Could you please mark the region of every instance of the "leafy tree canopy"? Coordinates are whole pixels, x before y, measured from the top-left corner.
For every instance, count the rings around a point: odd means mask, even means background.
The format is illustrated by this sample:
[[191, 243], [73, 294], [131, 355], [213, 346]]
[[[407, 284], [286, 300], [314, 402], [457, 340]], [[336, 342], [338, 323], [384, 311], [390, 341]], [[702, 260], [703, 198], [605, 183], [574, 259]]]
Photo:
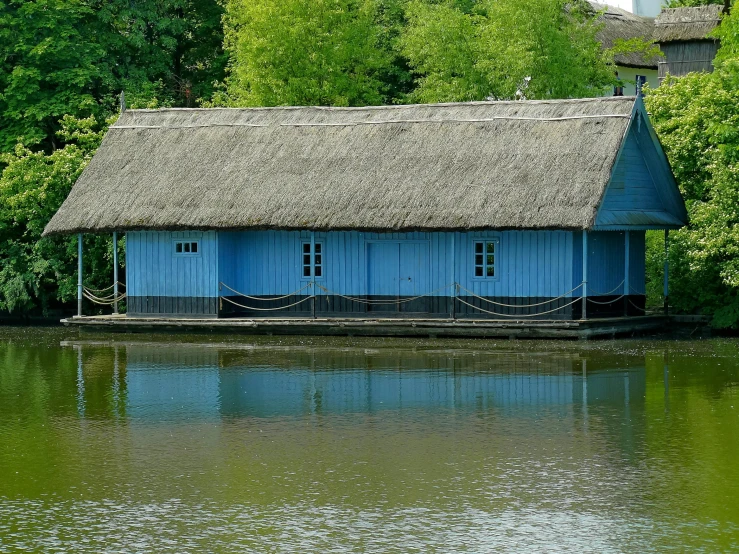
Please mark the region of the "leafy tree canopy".
[[589, 4], [581, 0], [450, 0], [438, 2], [431, 0], [412, 0], [408, 7], [409, 24], [401, 39], [402, 50], [417, 78], [417, 87], [411, 94], [412, 99], [421, 102], [481, 100], [487, 98], [510, 99], [518, 97], [535, 98], [560, 98], [594, 96], [614, 82], [614, 73], [609, 64], [612, 60], [612, 52], [604, 52], [596, 36], [602, 25]]
[[647, 96], [647, 103], [656, 129], [667, 153], [689, 210], [690, 226], [674, 234], [671, 253], [674, 269], [671, 279], [671, 303], [681, 310], [692, 312], [702, 310], [713, 315], [714, 326], [739, 328], [739, 71], [737, 15], [732, 14], [720, 25], [722, 42], [714, 73], [697, 73], [678, 78], [670, 78]]
[[[45, 311], [59, 302], [76, 298], [76, 237], [41, 238], [44, 227], [66, 197], [75, 181], [89, 161], [100, 142], [108, 124], [102, 125], [92, 116], [81, 121], [65, 115], [59, 135], [66, 145], [50, 154], [32, 151], [19, 144], [13, 153], [2, 154], [0, 159], [6, 165], [0, 176], [0, 309], [9, 311], [28, 310], [40, 307]], [[90, 283], [107, 285], [111, 281], [110, 242], [108, 237], [86, 237], [86, 273]]]
[[231, 57], [226, 92], [216, 96], [216, 103], [240, 106], [311, 105], [335, 105], [342, 106], [380, 104], [391, 100], [392, 82], [397, 88], [405, 80], [402, 69], [390, 46], [397, 19], [402, 16], [399, 5], [370, 0], [229, 0], [226, 4], [225, 43]]
[[83, 118], [91, 115], [103, 119], [115, 110], [115, 97], [123, 88], [134, 97], [158, 95], [160, 103], [191, 105], [200, 97], [210, 97], [214, 81], [220, 78], [226, 60], [222, 51], [221, 10], [217, 0], [32, 0], [7, 0], [0, 4], [0, 151], [10, 152], [19, 141], [29, 146], [38, 145], [50, 152], [59, 145], [60, 120], [65, 114]]

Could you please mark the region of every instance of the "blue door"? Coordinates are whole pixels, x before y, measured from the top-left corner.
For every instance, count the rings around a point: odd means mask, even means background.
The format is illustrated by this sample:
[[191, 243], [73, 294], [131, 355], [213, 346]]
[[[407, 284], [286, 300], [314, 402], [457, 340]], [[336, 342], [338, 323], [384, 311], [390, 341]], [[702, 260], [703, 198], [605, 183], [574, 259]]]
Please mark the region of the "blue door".
[[373, 304], [368, 306], [368, 311], [397, 312], [426, 312], [426, 299], [396, 303], [391, 301], [417, 296], [428, 293], [429, 257], [429, 243], [390, 241], [368, 243], [367, 251], [368, 275], [368, 294], [378, 300], [388, 300], [389, 304]]
[[373, 242], [367, 244], [368, 280], [368, 294], [371, 296], [381, 296], [396, 297], [400, 294], [399, 285], [399, 276], [400, 242]]

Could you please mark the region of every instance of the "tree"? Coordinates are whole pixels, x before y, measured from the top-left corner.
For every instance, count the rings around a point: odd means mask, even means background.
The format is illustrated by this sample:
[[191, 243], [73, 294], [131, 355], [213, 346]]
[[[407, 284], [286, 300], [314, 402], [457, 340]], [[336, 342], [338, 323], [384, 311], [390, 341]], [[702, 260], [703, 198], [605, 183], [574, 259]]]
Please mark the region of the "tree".
[[615, 82], [611, 52], [604, 51], [596, 37], [601, 25], [589, 4], [581, 0], [450, 0], [442, 2], [427, 0], [413, 0], [408, 7], [409, 24], [401, 39], [401, 47], [417, 78], [417, 87], [410, 97], [421, 102], [482, 100], [489, 97], [501, 99], [525, 98], [560, 98], [593, 96]]
[[382, 4], [373, 0], [229, 0], [226, 4], [225, 31], [226, 48], [231, 56], [226, 91], [216, 97], [216, 103], [238, 106], [329, 105], [343, 106], [381, 104], [391, 99], [391, 80], [402, 89], [402, 68], [398, 65], [390, 48], [395, 20], [398, 16], [397, 4]]
[[[77, 178], [89, 161], [101, 140], [107, 125], [102, 125], [93, 117], [81, 120], [67, 116], [63, 119], [60, 139], [68, 143], [50, 154], [34, 152], [19, 144], [12, 154], [2, 154], [2, 162], [6, 164], [0, 176], [0, 310], [29, 312], [40, 308], [44, 312], [60, 302], [76, 299], [76, 237], [40, 238], [45, 225], [63, 202]], [[86, 238], [85, 271], [88, 285], [95, 287], [107, 286], [112, 279], [111, 242], [108, 237], [90, 236]]]
[[225, 57], [222, 51], [221, 9], [216, 0], [31, 0], [8, 0], [0, 4], [0, 152], [10, 152], [19, 141], [29, 147], [39, 147], [49, 152], [59, 146], [59, 120], [65, 115], [83, 118], [90, 116], [103, 119], [115, 112], [116, 97], [123, 88], [134, 98], [157, 96], [160, 104], [193, 105], [199, 97], [211, 97], [214, 82], [222, 78]]
[[[677, 78], [669, 78], [647, 96], [647, 102], [656, 130], [668, 156], [689, 210], [690, 225], [673, 234], [670, 256], [673, 267], [671, 274], [671, 304], [679, 310], [690, 312], [700, 311], [712, 315], [715, 327], [739, 328], [739, 59], [737, 52], [738, 37], [736, 15], [732, 14], [724, 20], [718, 31], [722, 43], [713, 73], [696, 73]], [[649, 276], [652, 282], [660, 280], [653, 270]]]

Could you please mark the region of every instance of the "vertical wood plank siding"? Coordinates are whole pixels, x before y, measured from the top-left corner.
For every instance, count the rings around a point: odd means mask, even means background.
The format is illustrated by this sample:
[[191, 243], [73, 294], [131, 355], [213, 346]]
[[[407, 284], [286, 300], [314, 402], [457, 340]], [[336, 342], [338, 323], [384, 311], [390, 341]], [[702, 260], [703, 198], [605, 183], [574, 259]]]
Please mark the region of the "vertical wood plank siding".
[[[572, 234], [564, 231], [508, 231], [500, 233], [486, 232], [456, 233], [457, 248], [455, 265], [456, 281], [479, 296], [559, 296], [572, 288]], [[368, 281], [368, 261], [373, 244], [383, 243], [414, 244], [417, 248], [403, 251], [404, 257], [414, 255], [425, 266], [414, 273], [412, 281], [400, 292], [403, 296], [426, 294], [436, 290], [434, 296], [450, 296], [452, 282], [451, 233], [428, 233], [422, 232], [402, 233], [316, 232], [316, 241], [323, 244], [323, 276], [316, 279], [317, 283], [330, 291], [349, 296], [371, 295], [372, 286]], [[224, 277], [233, 275], [233, 283], [224, 282], [233, 288], [250, 295], [274, 296], [296, 291], [309, 283], [311, 279], [302, 277], [301, 242], [310, 240], [310, 232], [264, 231], [249, 231], [237, 233], [221, 233], [231, 235], [227, 243], [234, 255], [220, 255], [221, 273]], [[499, 240], [496, 256], [496, 277], [492, 279], [474, 278], [474, 239]], [[386, 274], [392, 280], [398, 265], [398, 248], [394, 257], [379, 257], [377, 275]], [[319, 287], [317, 294], [329, 294]]]
[[[198, 232], [194, 231], [172, 232], [143, 231], [127, 233], [127, 292], [129, 313], [142, 314], [216, 315], [218, 292], [218, 237], [216, 232]], [[174, 241], [178, 239], [198, 240], [198, 256], [175, 256]]]
[[[323, 274], [316, 279], [316, 311], [322, 313], [385, 313], [389, 312], [449, 314], [454, 281], [460, 284], [457, 296], [476, 307], [504, 314], [534, 314], [565, 305], [569, 298], [581, 296], [579, 290], [567, 295], [582, 279], [581, 232], [551, 231], [365, 233], [364, 232], [315, 232], [315, 242], [321, 244]], [[128, 234], [128, 291], [132, 313], [212, 315], [239, 311], [217, 297], [227, 297], [244, 305], [265, 308], [280, 308], [312, 296], [311, 278], [304, 276], [302, 244], [310, 241], [310, 231], [246, 231], [242, 232], [136, 232]], [[624, 232], [592, 232], [590, 245], [591, 271], [589, 283], [593, 296], [612, 291], [624, 278]], [[478, 240], [495, 241], [495, 277], [486, 278], [475, 277], [474, 242]], [[644, 232], [631, 232], [631, 280], [634, 291], [644, 291]], [[175, 256], [173, 248], [174, 239], [198, 239], [199, 256]], [[365, 298], [369, 295], [384, 300], [430, 295], [408, 303], [369, 306], [343, 296]], [[286, 310], [256, 312], [252, 315], [306, 315], [312, 313], [312, 299]], [[242, 293], [256, 297], [291, 295], [287, 298], [271, 301], [245, 299], [218, 285], [222, 283]], [[487, 315], [458, 301], [455, 306], [457, 315]], [[509, 308], [491, 305], [477, 296], [521, 307]], [[562, 299], [542, 307], [523, 307], [564, 295]], [[554, 316], [573, 315], [560, 310]], [[622, 286], [612, 294], [623, 294]]]

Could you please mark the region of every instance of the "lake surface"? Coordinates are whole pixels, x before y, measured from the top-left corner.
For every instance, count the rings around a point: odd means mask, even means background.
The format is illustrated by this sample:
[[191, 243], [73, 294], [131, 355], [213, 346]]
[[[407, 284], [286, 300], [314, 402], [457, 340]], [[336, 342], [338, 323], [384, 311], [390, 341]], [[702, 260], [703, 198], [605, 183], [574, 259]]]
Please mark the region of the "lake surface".
[[724, 339], [698, 341], [518, 342], [137, 335], [94, 335], [66, 329], [0, 328], [0, 552], [554, 552], [739, 551], [739, 341]]

